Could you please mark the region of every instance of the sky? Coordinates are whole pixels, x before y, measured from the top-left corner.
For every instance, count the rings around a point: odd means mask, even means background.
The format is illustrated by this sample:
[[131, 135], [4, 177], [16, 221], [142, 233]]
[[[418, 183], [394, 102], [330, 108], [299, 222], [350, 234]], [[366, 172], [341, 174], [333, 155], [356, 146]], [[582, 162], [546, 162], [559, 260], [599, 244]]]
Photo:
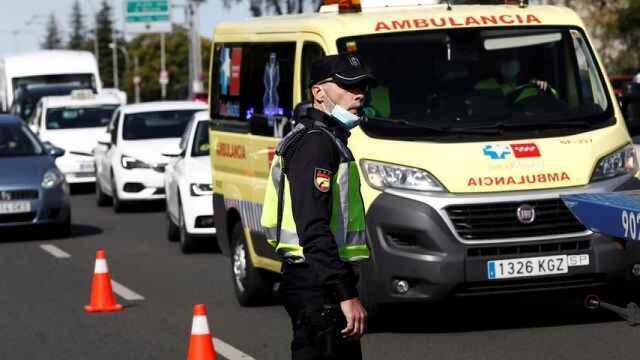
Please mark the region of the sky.
[[[0, 0], [2, 4], [2, 11], [0, 11], [0, 57], [7, 54], [35, 50], [39, 49], [44, 36], [46, 19], [49, 14], [54, 13], [62, 26], [65, 42], [68, 37], [69, 29], [69, 17], [74, 0]], [[210, 37], [214, 26], [221, 21], [230, 20], [240, 20], [250, 16], [247, 3], [236, 5], [229, 11], [222, 6], [222, 0], [207, 0], [201, 7], [200, 18], [200, 31], [203, 36]], [[95, 9], [97, 11], [102, 0], [80, 0], [83, 11], [86, 15], [86, 22], [89, 27], [93, 27], [93, 17], [88, 15]], [[116, 2], [117, 17], [119, 21], [119, 29], [122, 29], [122, 6], [123, 0], [108, 0]], [[174, 9], [174, 21], [183, 21], [182, 9]], [[172, 4], [183, 4], [185, 0], [173, 0]]]

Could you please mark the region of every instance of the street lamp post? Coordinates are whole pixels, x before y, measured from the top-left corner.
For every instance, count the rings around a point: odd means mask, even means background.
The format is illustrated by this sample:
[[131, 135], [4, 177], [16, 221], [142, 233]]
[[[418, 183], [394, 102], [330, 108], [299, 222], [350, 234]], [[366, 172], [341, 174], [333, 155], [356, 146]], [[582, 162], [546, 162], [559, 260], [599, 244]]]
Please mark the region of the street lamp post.
[[125, 62], [125, 71], [128, 71], [129, 65], [129, 54], [124, 46], [118, 46], [114, 36], [114, 41], [108, 45], [109, 47], [115, 55], [113, 55], [114, 59], [115, 59], [114, 64], [115, 65], [114, 70], [114, 87], [119, 90], [118, 83], [119, 85], [118, 79], [118, 75], [119, 76], [117, 67], [118, 63], [117, 58], [117, 51], [119, 50], [123, 53]]

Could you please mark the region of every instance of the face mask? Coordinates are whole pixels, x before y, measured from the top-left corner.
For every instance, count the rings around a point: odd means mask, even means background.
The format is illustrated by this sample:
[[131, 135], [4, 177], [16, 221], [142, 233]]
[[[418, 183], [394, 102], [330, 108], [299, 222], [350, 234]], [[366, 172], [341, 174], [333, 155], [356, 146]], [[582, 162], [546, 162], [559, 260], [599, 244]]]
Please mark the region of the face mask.
[[507, 61], [502, 63], [500, 69], [501, 74], [504, 79], [508, 81], [514, 81], [516, 78], [520, 70], [519, 62], [516, 60], [509, 60]]
[[325, 111], [330, 115], [340, 122], [342, 126], [349, 130], [355, 128], [361, 122], [361, 117], [353, 114], [339, 105], [334, 103], [328, 96], [325, 90], [324, 95], [325, 99], [332, 104], [332, 109], [330, 112], [325, 106]]

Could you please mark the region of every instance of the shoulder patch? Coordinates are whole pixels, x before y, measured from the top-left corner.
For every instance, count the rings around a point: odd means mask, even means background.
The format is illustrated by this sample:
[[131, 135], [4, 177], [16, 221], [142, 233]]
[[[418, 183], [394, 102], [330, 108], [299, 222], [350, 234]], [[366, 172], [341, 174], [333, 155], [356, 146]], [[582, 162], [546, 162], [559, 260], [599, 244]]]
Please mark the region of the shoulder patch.
[[317, 190], [324, 192], [329, 192], [331, 185], [331, 179], [333, 175], [331, 171], [325, 169], [319, 168], [315, 168], [314, 175], [314, 184]]

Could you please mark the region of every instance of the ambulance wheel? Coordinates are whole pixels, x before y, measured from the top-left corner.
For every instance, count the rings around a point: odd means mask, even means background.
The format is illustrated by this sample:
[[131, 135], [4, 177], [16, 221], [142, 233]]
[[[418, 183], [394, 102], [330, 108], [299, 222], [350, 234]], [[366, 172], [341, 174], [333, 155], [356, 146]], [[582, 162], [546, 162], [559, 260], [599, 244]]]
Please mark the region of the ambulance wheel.
[[263, 304], [270, 300], [272, 292], [272, 285], [263, 270], [255, 267], [249, 254], [243, 228], [241, 223], [237, 222], [233, 228], [231, 250], [231, 270], [236, 297], [240, 305], [245, 306], [253, 306]]

